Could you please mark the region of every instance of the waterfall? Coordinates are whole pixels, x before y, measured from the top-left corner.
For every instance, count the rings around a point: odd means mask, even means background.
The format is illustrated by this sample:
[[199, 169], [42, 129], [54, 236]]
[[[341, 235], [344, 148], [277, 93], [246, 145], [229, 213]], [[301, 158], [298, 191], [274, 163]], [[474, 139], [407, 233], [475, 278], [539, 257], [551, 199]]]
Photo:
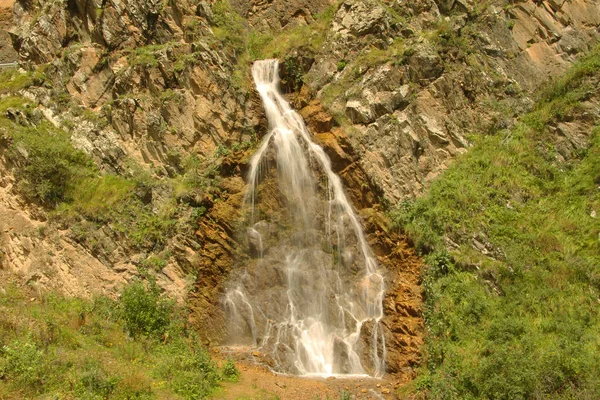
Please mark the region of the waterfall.
[[275, 371], [303, 375], [331, 376], [340, 374], [382, 376], [385, 368], [385, 339], [380, 321], [383, 316], [384, 279], [365, 237], [359, 220], [345, 193], [340, 178], [333, 172], [331, 162], [323, 149], [314, 142], [300, 115], [293, 110], [279, 91], [278, 60], [261, 60], [254, 63], [252, 71], [257, 90], [263, 102], [270, 129], [251, 160], [246, 199], [248, 210], [246, 234], [248, 261], [238, 276], [234, 277], [224, 297], [224, 305], [230, 325], [231, 342], [259, 347]]

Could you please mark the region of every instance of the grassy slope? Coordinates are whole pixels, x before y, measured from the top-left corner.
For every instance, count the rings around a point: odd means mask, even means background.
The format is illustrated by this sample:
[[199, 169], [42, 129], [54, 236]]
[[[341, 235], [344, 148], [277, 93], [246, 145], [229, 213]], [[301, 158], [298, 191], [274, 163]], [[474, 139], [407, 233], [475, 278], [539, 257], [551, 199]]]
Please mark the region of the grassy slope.
[[[427, 254], [428, 268], [424, 277], [428, 334], [425, 356], [426, 363], [415, 386], [430, 398], [482, 398], [505, 399], [534, 398], [599, 398], [600, 391], [600, 222], [590, 214], [600, 211], [600, 127], [593, 128], [589, 147], [574, 159], [562, 163], [557, 161], [553, 138], [547, 127], [576, 113], [582, 102], [596, 95], [600, 74], [600, 48], [596, 50], [541, 94], [537, 107], [511, 130], [475, 138], [475, 146], [434, 183], [426, 195], [415, 202], [400, 204], [393, 214], [397, 225], [407, 231], [419, 248]], [[474, 240], [489, 254], [473, 249]]]
[[184, 321], [166, 302], [144, 290], [140, 284], [132, 284], [118, 303], [103, 297], [88, 301], [51, 295], [36, 296], [10, 286], [0, 295], [0, 399], [44, 398], [71, 399], [77, 398], [90, 399], [195, 399], [204, 398], [215, 391], [222, 379], [235, 379], [238, 373], [229, 361], [220, 369], [210, 358], [191, 332], [186, 329]]

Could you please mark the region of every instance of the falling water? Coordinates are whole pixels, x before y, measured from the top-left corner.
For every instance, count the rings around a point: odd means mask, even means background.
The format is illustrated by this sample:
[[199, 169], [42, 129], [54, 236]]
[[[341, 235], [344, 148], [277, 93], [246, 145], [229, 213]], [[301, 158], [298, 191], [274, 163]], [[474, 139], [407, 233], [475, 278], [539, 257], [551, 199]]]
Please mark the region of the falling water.
[[248, 177], [249, 187], [246, 198], [249, 208], [246, 233], [247, 249], [250, 257], [242, 272], [234, 279], [224, 298], [224, 304], [231, 326], [231, 341], [259, 347], [268, 357], [274, 371], [304, 375], [330, 376], [340, 374], [382, 376], [385, 366], [385, 340], [380, 321], [383, 315], [384, 280], [365, 238], [358, 218], [344, 192], [340, 178], [332, 171], [331, 161], [321, 147], [314, 143], [301, 117], [292, 109], [279, 90], [278, 60], [262, 60], [254, 63], [252, 71], [257, 90], [261, 96], [269, 123], [269, 132], [251, 161]]

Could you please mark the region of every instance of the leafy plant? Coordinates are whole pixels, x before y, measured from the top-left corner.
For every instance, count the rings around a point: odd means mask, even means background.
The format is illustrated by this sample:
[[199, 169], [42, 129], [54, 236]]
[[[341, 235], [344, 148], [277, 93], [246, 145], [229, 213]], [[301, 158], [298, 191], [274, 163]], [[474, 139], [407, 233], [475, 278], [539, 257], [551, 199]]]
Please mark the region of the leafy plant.
[[35, 343], [29, 338], [22, 340], [15, 340], [11, 343], [0, 348], [0, 377], [4, 377], [15, 381], [17, 385], [28, 386], [41, 390], [44, 385], [44, 373], [45, 369], [42, 352], [37, 347]]
[[172, 304], [161, 298], [159, 289], [155, 283], [151, 283], [147, 289], [142, 282], [133, 282], [123, 290], [120, 299], [126, 329], [130, 336], [137, 338], [144, 335], [150, 337], [158, 338], [162, 337], [167, 330], [171, 321]]
[[210, 359], [207, 352], [202, 348], [194, 348], [187, 354], [177, 354], [158, 366], [157, 372], [160, 377], [169, 381], [174, 392], [187, 399], [202, 399], [208, 397], [212, 392], [214, 388], [221, 379], [221, 375], [216, 363]]
[[228, 359], [225, 363], [222, 368], [222, 374], [225, 379], [234, 382], [238, 380], [240, 372], [239, 371], [232, 360]]
[[[0, 398], [52, 398], [56, 396], [67, 398], [102, 399], [205, 398], [214, 391], [224, 377], [191, 330], [182, 329], [184, 319], [175, 308], [171, 314], [167, 340], [157, 340], [156, 336], [140, 335], [135, 341], [128, 336], [121, 302], [116, 302], [106, 297], [96, 297], [91, 300], [67, 298], [51, 293], [36, 296], [36, 301], [31, 301], [31, 295], [20, 288], [6, 284], [0, 295]], [[137, 307], [143, 312], [151, 307]]]
[[42, 122], [36, 127], [18, 128], [13, 135], [14, 143], [9, 149], [10, 156], [14, 159], [24, 158], [17, 169], [16, 174], [20, 181], [20, 188], [28, 199], [47, 205], [54, 206], [60, 202], [70, 200], [74, 186], [93, 172], [94, 168], [90, 158], [81, 151], [74, 149], [65, 133], [52, 127], [46, 122]]

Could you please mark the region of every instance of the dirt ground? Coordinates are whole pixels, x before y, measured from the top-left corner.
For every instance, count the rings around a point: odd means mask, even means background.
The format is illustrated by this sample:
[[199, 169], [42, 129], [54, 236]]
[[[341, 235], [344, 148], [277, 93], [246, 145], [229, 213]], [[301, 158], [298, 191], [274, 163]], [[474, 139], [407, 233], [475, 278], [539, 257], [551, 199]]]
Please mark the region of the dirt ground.
[[12, 8], [15, 0], [0, 0], [0, 63], [12, 62], [17, 60], [17, 54], [13, 49], [11, 40], [8, 31], [12, 25]]
[[387, 376], [382, 379], [378, 379], [366, 377], [346, 378], [308, 378], [278, 374], [274, 373], [261, 364], [261, 354], [244, 349], [223, 347], [213, 349], [213, 356], [222, 362], [228, 358], [233, 359], [240, 372], [239, 382], [223, 384], [223, 389], [214, 395], [212, 399], [226, 400], [336, 400], [344, 398], [360, 400], [381, 400], [396, 399], [394, 391], [402, 383], [394, 381], [394, 376]]

